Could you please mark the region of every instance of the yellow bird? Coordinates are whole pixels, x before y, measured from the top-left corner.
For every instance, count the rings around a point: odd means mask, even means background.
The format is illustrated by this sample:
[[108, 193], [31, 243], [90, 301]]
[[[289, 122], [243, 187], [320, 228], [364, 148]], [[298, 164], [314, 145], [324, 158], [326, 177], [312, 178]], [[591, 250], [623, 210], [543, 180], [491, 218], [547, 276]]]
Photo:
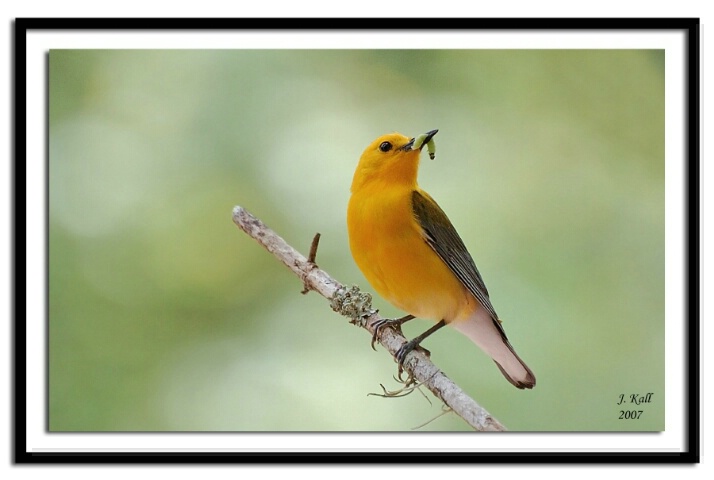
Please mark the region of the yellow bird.
[[377, 327], [396, 326], [416, 317], [438, 321], [436, 325], [402, 346], [396, 356], [401, 366], [407, 354], [429, 335], [448, 324], [469, 338], [493, 359], [508, 381], [519, 388], [532, 388], [536, 382], [534, 374], [515, 352], [508, 340], [490, 300], [485, 284], [462, 240], [446, 215], [429, 194], [417, 185], [417, 175], [421, 150], [426, 144], [432, 159], [434, 155], [434, 136], [439, 130], [433, 130], [414, 139], [397, 133], [381, 136], [371, 143], [363, 152], [353, 178], [347, 216], [350, 249], [356, 263], [374, 289], [384, 298], [409, 315], [399, 319], [385, 320]]

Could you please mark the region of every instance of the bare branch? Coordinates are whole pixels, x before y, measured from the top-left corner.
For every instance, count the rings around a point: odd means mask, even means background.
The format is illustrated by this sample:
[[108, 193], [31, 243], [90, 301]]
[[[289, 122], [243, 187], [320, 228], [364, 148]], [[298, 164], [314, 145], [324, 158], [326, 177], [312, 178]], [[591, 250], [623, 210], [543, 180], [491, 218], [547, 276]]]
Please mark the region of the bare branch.
[[[314, 290], [331, 302], [331, 307], [336, 311], [350, 318], [351, 322], [364, 328], [373, 336], [374, 323], [382, 319], [371, 306], [371, 296], [367, 293], [360, 292], [357, 287], [346, 288], [314, 264], [314, 252], [317, 246], [317, 238], [313, 242], [310, 260], [293, 248], [260, 220], [241, 207], [237, 205], [233, 210], [233, 222], [257, 241], [298, 276], [307, 288]], [[425, 386], [438, 398], [476, 430], [483, 431], [505, 431], [506, 428], [479, 405], [432, 363], [428, 356], [417, 349], [409, 353], [404, 362], [404, 369], [414, 379]], [[399, 349], [407, 340], [403, 335], [391, 328], [383, 328], [377, 338], [393, 357]]]

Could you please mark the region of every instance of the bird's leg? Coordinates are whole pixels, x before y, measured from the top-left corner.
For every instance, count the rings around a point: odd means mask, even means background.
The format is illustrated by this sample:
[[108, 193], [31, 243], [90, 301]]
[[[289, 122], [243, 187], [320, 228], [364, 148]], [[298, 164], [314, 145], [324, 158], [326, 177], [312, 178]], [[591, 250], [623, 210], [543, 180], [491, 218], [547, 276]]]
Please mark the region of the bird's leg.
[[404, 361], [407, 354], [416, 348], [426, 338], [447, 324], [442, 320], [423, 333], [406, 343], [401, 346], [395, 355], [401, 371], [401, 369]]
[[399, 329], [403, 323], [415, 318], [413, 315], [407, 315], [401, 318], [393, 319], [381, 319], [373, 323], [374, 328], [374, 332], [371, 343], [372, 349], [377, 350], [374, 346], [375, 343], [379, 334], [383, 328], [388, 327]]

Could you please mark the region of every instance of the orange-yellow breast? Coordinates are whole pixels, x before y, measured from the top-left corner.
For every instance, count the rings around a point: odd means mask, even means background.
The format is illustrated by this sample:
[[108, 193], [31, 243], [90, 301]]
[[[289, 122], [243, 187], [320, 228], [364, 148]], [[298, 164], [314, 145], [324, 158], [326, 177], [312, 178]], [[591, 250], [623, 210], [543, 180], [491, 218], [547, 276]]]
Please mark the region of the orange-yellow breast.
[[375, 182], [369, 186], [353, 192], [348, 207], [348, 230], [352, 254], [358, 266], [377, 293], [397, 307], [414, 316], [437, 321], [443, 319], [448, 322], [471, 312], [476, 306], [476, 301], [446, 265], [424, 240], [421, 228], [417, 223], [412, 212], [412, 191], [416, 188]]

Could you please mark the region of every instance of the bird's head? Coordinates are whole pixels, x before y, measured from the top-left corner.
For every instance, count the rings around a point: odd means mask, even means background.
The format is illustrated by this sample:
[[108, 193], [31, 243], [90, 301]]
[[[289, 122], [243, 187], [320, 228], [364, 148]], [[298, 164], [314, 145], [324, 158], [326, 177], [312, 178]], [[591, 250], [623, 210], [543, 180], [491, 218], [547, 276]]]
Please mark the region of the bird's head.
[[414, 138], [410, 138], [398, 133], [387, 134], [379, 137], [370, 144], [363, 152], [356, 170], [352, 185], [352, 192], [364, 186], [378, 182], [384, 182], [391, 185], [402, 184], [414, 186], [416, 182], [420, 153], [424, 146], [428, 146], [430, 158], [434, 158], [434, 145], [433, 138], [439, 130], [433, 130]]

